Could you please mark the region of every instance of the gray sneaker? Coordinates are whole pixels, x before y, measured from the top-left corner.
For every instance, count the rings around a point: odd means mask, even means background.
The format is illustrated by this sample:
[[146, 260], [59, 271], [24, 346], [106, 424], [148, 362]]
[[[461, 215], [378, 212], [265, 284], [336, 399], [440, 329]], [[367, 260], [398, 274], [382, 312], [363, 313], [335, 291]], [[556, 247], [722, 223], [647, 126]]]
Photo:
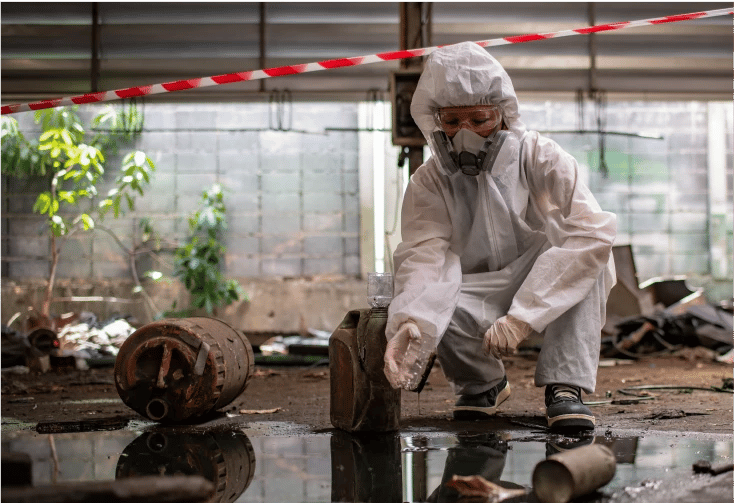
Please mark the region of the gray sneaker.
[[492, 388], [482, 393], [474, 395], [464, 395], [460, 396], [455, 405], [453, 412], [453, 419], [462, 420], [485, 419], [495, 414], [498, 406], [510, 396], [510, 386], [505, 376], [503, 376], [502, 381]]
[[545, 393], [546, 416], [549, 428], [553, 430], [576, 431], [593, 430], [595, 426], [595, 418], [587, 406], [583, 404], [581, 397], [581, 391], [579, 387], [562, 384], [553, 384], [546, 386]]

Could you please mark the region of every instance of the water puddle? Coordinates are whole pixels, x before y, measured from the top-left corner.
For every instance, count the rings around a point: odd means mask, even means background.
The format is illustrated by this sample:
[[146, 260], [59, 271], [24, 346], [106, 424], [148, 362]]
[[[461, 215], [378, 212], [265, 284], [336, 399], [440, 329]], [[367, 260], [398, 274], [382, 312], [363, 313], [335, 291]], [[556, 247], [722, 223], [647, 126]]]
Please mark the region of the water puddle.
[[733, 440], [724, 438], [695, 438], [685, 435], [567, 437], [527, 431], [489, 432], [402, 431], [398, 434], [354, 435], [335, 430], [321, 433], [308, 433], [283, 423], [248, 423], [245, 427], [198, 430], [194, 428], [179, 429], [141, 422], [120, 423], [119, 429], [114, 429], [114, 421], [101, 422], [95, 432], [91, 426], [68, 425], [46, 428], [47, 433], [25, 430], [5, 430], [2, 436], [2, 452], [26, 452], [32, 459], [34, 485], [71, 481], [104, 481], [142, 475], [200, 475], [214, 482], [218, 490], [215, 501], [240, 503], [368, 501], [378, 503], [409, 501], [454, 501], [455, 495], [442, 484], [454, 475], [478, 475], [507, 487], [530, 488], [534, 466], [550, 454], [592, 442], [607, 445], [615, 453], [617, 464], [616, 476], [602, 491], [607, 495], [647, 480], [658, 480], [690, 475], [692, 463], [703, 460], [716, 464], [732, 462]]

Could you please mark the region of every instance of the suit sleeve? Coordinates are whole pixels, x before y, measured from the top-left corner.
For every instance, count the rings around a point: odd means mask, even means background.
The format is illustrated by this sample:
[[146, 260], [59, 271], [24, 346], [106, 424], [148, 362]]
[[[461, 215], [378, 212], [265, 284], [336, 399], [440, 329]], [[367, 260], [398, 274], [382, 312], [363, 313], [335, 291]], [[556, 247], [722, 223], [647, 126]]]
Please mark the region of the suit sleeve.
[[[551, 322], [585, 298], [602, 273], [610, 275], [614, 268], [611, 252], [616, 233], [616, 217], [613, 213], [602, 211], [597, 201], [579, 178], [578, 164], [574, 158], [551, 140], [534, 133], [527, 135], [523, 149], [523, 161], [526, 170], [530, 192], [530, 205], [534, 207], [541, 220], [551, 247], [540, 255], [513, 300], [509, 314], [531, 325], [535, 331], [540, 332]], [[606, 283], [610, 289], [614, 282], [613, 274]]]

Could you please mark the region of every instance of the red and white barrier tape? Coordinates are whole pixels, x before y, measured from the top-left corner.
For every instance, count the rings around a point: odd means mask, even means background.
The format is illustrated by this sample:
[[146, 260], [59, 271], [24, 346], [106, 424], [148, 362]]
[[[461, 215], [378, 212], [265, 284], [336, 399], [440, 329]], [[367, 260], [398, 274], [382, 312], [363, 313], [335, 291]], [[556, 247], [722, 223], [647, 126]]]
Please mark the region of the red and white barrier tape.
[[[296, 65], [226, 74], [216, 76], [175, 81], [167, 83], [133, 87], [119, 90], [91, 93], [78, 96], [44, 100], [32, 103], [4, 105], [0, 109], [2, 115], [24, 111], [35, 110], [78, 104], [86, 104], [165, 93], [232, 83], [318, 71], [422, 56], [426, 56], [441, 46], [389, 52], [365, 56], [336, 59]], [[649, 19], [614, 23], [549, 33], [521, 35], [476, 42], [479, 46], [486, 47], [513, 44], [577, 35], [581, 35], [628, 28], [677, 22], [702, 18], [734, 14], [734, 9], [727, 8]]]

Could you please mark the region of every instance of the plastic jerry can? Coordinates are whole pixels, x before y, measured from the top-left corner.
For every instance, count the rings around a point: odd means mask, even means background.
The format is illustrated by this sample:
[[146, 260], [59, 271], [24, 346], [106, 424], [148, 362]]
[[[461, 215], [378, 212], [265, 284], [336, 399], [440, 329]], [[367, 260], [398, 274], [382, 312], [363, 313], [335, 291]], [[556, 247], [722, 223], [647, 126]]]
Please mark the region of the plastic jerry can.
[[401, 391], [391, 387], [384, 374], [384, 355], [386, 347], [385, 329], [387, 322], [387, 307], [375, 307], [371, 309], [351, 310], [330, 337], [329, 346], [330, 389], [330, 420], [334, 427], [350, 432], [383, 432], [399, 430]]

